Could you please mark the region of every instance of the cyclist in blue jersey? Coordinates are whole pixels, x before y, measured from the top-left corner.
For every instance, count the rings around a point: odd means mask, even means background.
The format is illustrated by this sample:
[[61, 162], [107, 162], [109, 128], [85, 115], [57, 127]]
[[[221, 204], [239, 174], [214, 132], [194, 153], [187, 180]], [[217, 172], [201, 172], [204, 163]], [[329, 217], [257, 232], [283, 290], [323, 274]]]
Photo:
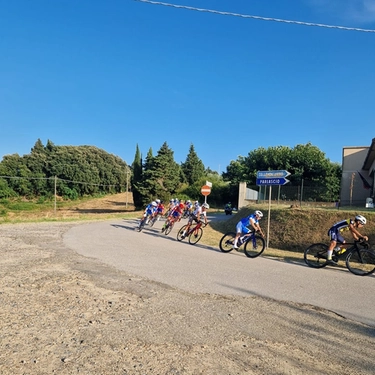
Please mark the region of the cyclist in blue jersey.
[[361, 215], [356, 215], [354, 220], [350, 219], [343, 220], [334, 224], [328, 231], [328, 235], [330, 238], [330, 244], [327, 253], [327, 265], [337, 265], [332, 259], [333, 250], [337, 245], [337, 243], [341, 244], [345, 244], [345, 240], [341, 233], [345, 231], [350, 231], [352, 237], [356, 240], [363, 240], [368, 241], [368, 237], [361, 234], [358, 229], [363, 227], [367, 222], [366, 218]]
[[146, 207], [142, 217], [145, 217], [150, 216], [150, 218], [156, 213], [157, 209], [157, 204], [154, 200], [153, 202], [149, 203]]
[[[236, 228], [236, 236], [234, 242], [233, 249], [237, 250], [238, 249], [237, 242], [241, 234], [246, 234], [254, 231], [260, 233], [264, 238], [264, 234], [259, 224], [259, 220], [263, 217], [263, 213], [261, 211], [257, 210], [254, 213], [248, 216], [243, 218], [237, 223]], [[247, 228], [251, 226], [251, 229]]]

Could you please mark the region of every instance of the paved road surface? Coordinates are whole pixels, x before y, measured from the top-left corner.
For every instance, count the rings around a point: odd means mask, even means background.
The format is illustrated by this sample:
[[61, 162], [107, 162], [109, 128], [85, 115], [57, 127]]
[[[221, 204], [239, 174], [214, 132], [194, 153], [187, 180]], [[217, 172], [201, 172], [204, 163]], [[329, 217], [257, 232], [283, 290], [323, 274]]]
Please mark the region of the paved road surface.
[[[163, 222], [157, 222], [152, 228], [147, 226], [141, 233], [134, 230], [137, 224], [135, 220], [115, 220], [78, 225], [69, 230], [64, 237], [65, 244], [83, 256], [96, 258], [130, 274], [140, 276], [188, 291], [224, 295], [261, 296], [275, 299], [309, 304], [327, 309], [351, 319], [375, 326], [375, 276], [359, 277], [340, 267], [320, 269], [312, 269], [303, 264], [282, 262], [267, 257], [267, 249], [261, 257], [253, 259], [248, 258], [242, 253], [237, 252], [223, 253], [217, 248], [205, 246], [199, 243], [194, 246], [185, 242], [177, 242], [176, 237], [178, 227], [173, 228], [172, 232], [167, 236], [159, 232]], [[184, 219], [180, 224], [185, 224]]]

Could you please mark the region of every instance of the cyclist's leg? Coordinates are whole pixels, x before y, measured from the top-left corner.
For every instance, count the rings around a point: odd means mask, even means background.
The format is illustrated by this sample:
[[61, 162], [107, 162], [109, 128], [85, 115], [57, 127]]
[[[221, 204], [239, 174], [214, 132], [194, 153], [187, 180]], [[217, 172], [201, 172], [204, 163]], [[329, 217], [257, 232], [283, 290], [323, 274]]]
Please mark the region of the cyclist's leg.
[[[329, 263], [333, 263], [332, 258], [333, 250], [336, 246], [340, 236], [337, 230], [331, 230], [327, 233], [330, 237], [330, 243], [328, 247], [327, 254], [327, 262]], [[341, 238], [342, 240], [342, 237]]]
[[243, 226], [241, 221], [239, 221], [236, 226], [236, 235], [234, 240], [233, 247], [234, 249], [238, 249], [237, 243], [239, 238], [241, 235], [243, 230]]

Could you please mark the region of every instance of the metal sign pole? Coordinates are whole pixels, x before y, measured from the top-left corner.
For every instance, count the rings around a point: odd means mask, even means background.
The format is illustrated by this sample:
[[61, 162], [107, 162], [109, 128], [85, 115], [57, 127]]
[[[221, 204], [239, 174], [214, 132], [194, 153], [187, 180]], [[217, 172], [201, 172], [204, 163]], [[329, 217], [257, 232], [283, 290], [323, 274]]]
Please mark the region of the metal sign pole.
[[269, 189], [269, 200], [268, 215], [267, 234], [266, 245], [267, 250], [269, 246], [270, 228], [270, 221], [271, 203], [271, 199], [272, 187], [270, 184]]

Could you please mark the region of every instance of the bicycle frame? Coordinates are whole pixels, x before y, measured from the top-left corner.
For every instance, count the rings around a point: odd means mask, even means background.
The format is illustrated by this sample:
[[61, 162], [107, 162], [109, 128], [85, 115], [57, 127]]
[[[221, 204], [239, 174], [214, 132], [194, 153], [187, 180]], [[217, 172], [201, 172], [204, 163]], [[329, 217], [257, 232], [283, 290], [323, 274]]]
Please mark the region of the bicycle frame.
[[194, 225], [195, 224], [193, 224], [185, 235], [185, 237], [187, 237], [191, 234], [195, 232], [197, 233], [198, 229], [202, 227], [203, 223], [204, 222], [200, 221], [199, 222]]

